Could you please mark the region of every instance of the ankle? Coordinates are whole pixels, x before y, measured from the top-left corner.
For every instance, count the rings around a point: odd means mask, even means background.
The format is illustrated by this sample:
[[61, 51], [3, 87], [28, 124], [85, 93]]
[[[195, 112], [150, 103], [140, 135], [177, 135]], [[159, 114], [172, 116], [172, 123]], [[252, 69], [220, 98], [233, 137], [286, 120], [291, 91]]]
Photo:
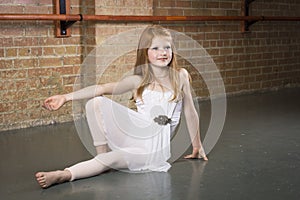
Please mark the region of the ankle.
[[69, 170], [65, 169], [62, 171], [60, 171], [60, 175], [61, 179], [62, 182], [69, 181], [71, 180], [72, 176], [71, 172]]

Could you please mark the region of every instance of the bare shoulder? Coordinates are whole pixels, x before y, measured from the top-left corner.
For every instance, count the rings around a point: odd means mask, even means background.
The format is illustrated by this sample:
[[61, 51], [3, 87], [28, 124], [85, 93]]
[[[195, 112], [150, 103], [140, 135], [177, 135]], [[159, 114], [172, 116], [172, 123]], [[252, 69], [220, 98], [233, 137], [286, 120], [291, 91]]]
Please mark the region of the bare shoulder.
[[129, 80], [135, 81], [136, 82], [140, 82], [142, 80], [142, 76], [138, 75], [131, 75], [124, 77]]
[[183, 86], [184, 85], [190, 82], [190, 76], [188, 71], [184, 68], [180, 68], [179, 71], [179, 76], [180, 82]]
[[121, 80], [123, 81], [121, 82], [131, 84], [133, 88], [137, 88], [140, 84], [141, 80], [142, 82], [142, 77], [138, 75], [129, 75], [131, 76], [127, 76]]

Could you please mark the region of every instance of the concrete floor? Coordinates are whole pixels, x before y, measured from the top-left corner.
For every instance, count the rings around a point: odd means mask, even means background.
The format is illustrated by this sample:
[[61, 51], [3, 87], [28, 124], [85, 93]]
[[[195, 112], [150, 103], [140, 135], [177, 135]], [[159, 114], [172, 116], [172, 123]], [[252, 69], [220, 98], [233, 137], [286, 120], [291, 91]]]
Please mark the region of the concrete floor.
[[[73, 123], [64, 124], [10, 131], [0, 132], [0, 155], [2, 159], [0, 166], [0, 194], [2, 200], [19, 199], [42, 200], [93, 199], [113, 200], [117, 199], [144, 200], [152, 199], [157, 200], [183, 200], [187, 199], [222, 200], [251, 200], [280, 200], [284, 199], [295, 200], [300, 198], [300, 147], [300, 89], [288, 89], [260, 94], [238, 96], [228, 98], [228, 109], [225, 126], [218, 143], [210, 154], [208, 162], [181, 159], [174, 163], [168, 173], [155, 173], [133, 174], [114, 171], [90, 178], [54, 186], [48, 189], [41, 189], [35, 181], [34, 177], [35, 171], [60, 169], [82, 160], [88, 159], [92, 156], [87, 152], [79, 140]], [[210, 107], [208, 102], [200, 102], [202, 130], [207, 127]]]

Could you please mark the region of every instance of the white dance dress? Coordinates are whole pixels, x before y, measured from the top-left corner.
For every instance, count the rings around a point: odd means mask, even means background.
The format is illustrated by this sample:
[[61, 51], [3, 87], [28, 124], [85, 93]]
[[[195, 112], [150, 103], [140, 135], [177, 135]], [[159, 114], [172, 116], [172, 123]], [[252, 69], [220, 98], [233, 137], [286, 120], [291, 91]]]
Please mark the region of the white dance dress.
[[[182, 108], [182, 101], [170, 101], [173, 96], [173, 92], [170, 91], [162, 92], [145, 89], [142, 95], [142, 99], [136, 99], [137, 112], [119, 104], [105, 97], [98, 97], [106, 99], [101, 104], [102, 124], [109, 147], [114, 151], [121, 153], [130, 171], [167, 171], [171, 166], [167, 161], [170, 157], [170, 140], [171, 136], [179, 122]], [[153, 120], [160, 115], [166, 116], [171, 120], [165, 125], [160, 125]]]

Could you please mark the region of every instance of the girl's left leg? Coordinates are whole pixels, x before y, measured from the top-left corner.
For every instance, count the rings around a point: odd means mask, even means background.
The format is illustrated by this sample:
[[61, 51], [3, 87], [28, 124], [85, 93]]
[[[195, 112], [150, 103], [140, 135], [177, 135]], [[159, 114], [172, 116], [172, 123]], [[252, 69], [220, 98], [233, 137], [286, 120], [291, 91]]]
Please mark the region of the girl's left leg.
[[101, 96], [89, 100], [86, 104], [85, 109], [86, 107], [86, 115], [89, 128], [91, 135], [93, 139], [93, 143], [96, 148], [97, 154], [105, 153], [109, 151], [108, 145], [107, 143], [107, 139], [105, 135], [105, 132], [102, 107], [106, 105], [108, 102], [107, 103], [108, 99]]

